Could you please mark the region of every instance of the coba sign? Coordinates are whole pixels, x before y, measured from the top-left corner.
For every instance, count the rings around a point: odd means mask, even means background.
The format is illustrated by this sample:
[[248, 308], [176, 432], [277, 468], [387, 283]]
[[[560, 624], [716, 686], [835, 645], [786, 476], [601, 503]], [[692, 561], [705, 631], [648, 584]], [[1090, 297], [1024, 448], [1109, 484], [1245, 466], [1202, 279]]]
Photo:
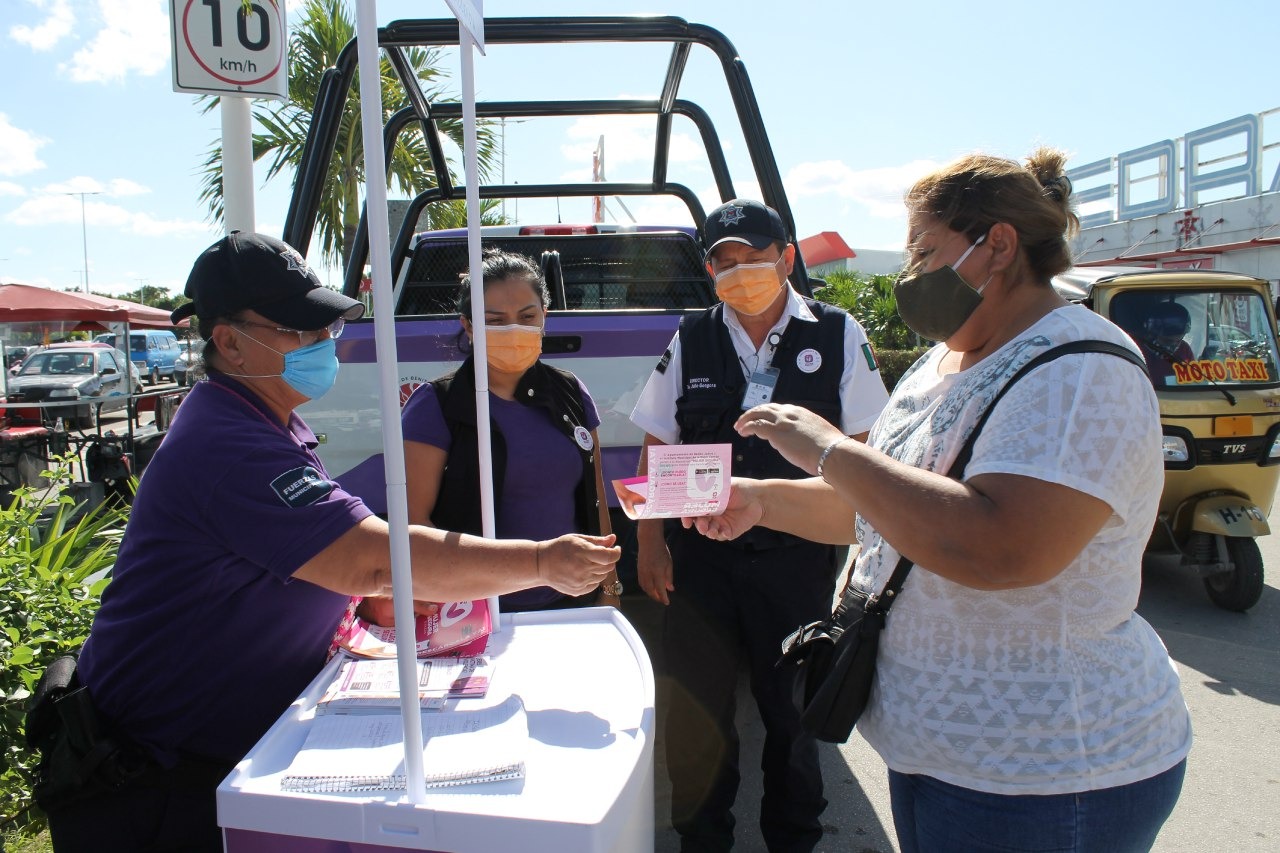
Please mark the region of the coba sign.
[[[1082, 207], [1104, 201], [1113, 203], [1115, 209], [1081, 216], [1082, 228], [1165, 213], [1231, 197], [1247, 197], [1280, 190], [1280, 169], [1264, 183], [1263, 162], [1262, 115], [1248, 114], [1191, 132], [1179, 139], [1167, 139], [1070, 169], [1067, 174], [1076, 188], [1076, 200]], [[1093, 185], [1094, 181], [1105, 176], [1101, 184]]]

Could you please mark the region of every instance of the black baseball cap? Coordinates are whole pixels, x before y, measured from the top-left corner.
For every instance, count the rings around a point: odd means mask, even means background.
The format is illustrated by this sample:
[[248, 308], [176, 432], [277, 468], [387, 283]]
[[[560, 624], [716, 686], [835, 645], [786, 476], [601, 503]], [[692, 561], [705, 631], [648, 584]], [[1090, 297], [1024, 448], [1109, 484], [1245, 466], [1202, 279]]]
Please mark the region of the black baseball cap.
[[789, 242], [785, 227], [778, 212], [760, 202], [743, 199], [735, 199], [725, 203], [708, 214], [704, 226], [704, 242], [707, 247], [703, 260], [708, 260], [712, 252], [725, 242], [736, 242], [752, 246], [757, 249], [763, 249], [775, 243], [785, 244]]
[[340, 318], [352, 321], [364, 315], [363, 303], [325, 287], [297, 250], [278, 239], [257, 233], [236, 231], [213, 244], [198, 257], [189, 275], [184, 292], [192, 301], [177, 308], [170, 314], [174, 324], [194, 314], [206, 321], [232, 316], [243, 310], [253, 310], [270, 320], [292, 329], [307, 331], [320, 329]]

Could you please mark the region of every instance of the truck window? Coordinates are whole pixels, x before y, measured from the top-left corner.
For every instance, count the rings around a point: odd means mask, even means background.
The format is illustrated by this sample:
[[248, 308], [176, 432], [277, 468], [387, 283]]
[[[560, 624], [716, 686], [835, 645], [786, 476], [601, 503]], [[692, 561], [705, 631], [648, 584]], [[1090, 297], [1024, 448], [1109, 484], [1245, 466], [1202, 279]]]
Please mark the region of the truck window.
[[[700, 248], [691, 235], [678, 231], [643, 233], [610, 233], [587, 235], [513, 235], [485, 239], [484, 244], [523, 254], [542, 264], [556, 310], [684, 309], [706, 307], [714, 303], [713, 287], [703, 265]], [[464, 237], [435, 238], [428, 236], [421, 238], [413, 252], [397, 311], [397, 315], [455, 314], [461, 275], [467, 268], [468, 252]]]

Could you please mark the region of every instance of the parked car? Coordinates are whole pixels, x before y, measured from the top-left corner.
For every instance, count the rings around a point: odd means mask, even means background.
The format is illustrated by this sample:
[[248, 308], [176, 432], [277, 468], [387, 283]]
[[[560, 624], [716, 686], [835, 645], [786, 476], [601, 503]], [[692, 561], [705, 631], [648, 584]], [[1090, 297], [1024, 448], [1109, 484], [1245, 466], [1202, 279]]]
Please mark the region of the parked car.
[[204, 345], [204, 340], [186, 341], [178, 341], [180, 352], [174, 364], [174, 380], [181, 388], [194, 382], [195, 378], [192, 374], [194, 366], [199, 362]]
[[52, 424], [61, 417], [67, 427], [94, 428], [97, 424], [99, 410], [110, 411], [125, 408], [130, 387], [130, 375], [141, 378], [129, 365], [129, 361], [122, 352], [106, 344], [57, 344], [36, 352], [25, 359], [19, 372], [8, 381], [8, 401], [12, 403], [61, 402], [67, 404], [40, 409], [10, 409], [9, 416]]
[[[151, 385], [158, 384], [161, 378], [175, 378], [175, 363], [180, 351], [176, 335], [170, 330], [138, 330], [129, 332], [129, 358], [139, 369]], [[95, 342], [117, 346], [116, 334], [103, 334], [94, 338]]]
[[11, 372], [15, 372], [27, 355], [29, 348], [25, 346], [6, 346], [4, 349], [4, 367], [9, 369]]

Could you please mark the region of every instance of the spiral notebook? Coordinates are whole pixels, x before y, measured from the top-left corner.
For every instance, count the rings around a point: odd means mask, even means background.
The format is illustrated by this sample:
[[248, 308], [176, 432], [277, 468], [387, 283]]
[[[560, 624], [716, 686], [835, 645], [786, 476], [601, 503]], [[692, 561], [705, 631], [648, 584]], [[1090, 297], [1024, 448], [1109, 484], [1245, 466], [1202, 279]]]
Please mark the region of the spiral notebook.
[[[282, 792], [325, 793], [392, 791], [406, 790], [402, 719], [398, 714], [316, 716], [301, 749], [280, 781]], [[429, 712], [421, 715], [424, 744], [424, 770], [427, 788], [463, 785], [524, 778], [528, 735], [527, 718], [521, 697], [513, 695], [499, 705], [477, 710]]]

